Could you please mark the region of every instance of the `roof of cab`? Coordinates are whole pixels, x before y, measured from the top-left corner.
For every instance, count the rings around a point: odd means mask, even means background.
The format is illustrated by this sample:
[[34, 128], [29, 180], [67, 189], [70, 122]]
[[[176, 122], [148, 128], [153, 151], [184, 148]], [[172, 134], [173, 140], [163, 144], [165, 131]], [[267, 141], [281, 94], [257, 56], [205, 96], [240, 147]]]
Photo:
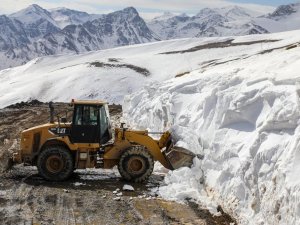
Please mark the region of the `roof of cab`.
[[74, 105], [72, 104], [81, 105], [79, 104], [86, 105], [103, 105], [108, 103], [102, 100], [76, 100], [72, 99], [71, 104]]

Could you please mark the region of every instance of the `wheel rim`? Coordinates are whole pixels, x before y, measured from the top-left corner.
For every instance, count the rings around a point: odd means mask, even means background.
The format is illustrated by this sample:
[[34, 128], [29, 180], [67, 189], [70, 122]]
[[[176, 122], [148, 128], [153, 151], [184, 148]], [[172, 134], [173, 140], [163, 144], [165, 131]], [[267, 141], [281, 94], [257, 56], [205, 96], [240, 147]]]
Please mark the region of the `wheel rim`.
[[52, 173], [56, 173], [60, 172], [63, 168], [64, 164], [63, 160], [60, 156], [54, 155], [53, 155], [49, 157], [48, 158], [46, 162], [46, 167], [48, 171]]
[[145, 162], [142, 158], [138, 157], [131, 157], [128, 162], [128, 169], [130, 173], [135, 174], [140, 174], [143, 170], [144, 172], [145, 166]]

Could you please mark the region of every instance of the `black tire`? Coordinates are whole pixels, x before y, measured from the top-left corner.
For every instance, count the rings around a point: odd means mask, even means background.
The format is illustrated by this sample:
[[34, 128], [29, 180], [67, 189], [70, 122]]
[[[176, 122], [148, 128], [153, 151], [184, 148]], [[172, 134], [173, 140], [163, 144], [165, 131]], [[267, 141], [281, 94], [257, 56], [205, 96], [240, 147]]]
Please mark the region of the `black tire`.
[[143, 182], [147, 180], [152, 173], [153, 171], [154, 165], [154, 161], [152, 155], [148, 152], [144, 146], [133, 146], [127, 150], [121, 155], [118, 166], [118, 169], [123, 179], [133, 182]]
[[65, 180], [69, 178], [73, 172], [74, 168], [74, 161], [71, 153], [69, 150], [62, 146], [47, 146], [39, 155], [37, 161], [37, 166], [40, 176], [41, 176], [47, 180], [52, 181], [61, 181]]

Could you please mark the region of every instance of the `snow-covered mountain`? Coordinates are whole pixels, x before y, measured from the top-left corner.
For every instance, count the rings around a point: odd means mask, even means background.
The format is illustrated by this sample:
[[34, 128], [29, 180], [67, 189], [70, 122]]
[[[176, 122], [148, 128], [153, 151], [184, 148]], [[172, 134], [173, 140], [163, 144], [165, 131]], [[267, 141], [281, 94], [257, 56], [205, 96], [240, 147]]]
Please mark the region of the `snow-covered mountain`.
[[232, 6], [221, 8], [207, 8], [200, 10], [200, 12], [194, 16], [182, 15], [173, 16], [169, 15], [165, 18], [164, 16], [155, 18], [147, 24], [163, 40], [178, 38], [195, 37], [219, 36], [240, 35], [259, 34], [285, 31], [289, 30], [300, 29], [300, 3], [284, 5], [278, 7], [275, 11], [267, 15], [263, 15], [259, 12], [236, 6]]
[[259, 13], [236, 6], [231, 7], [219, 8], [214, 9], [208, 8], [201, 9], [199, 13], [194, 16], [182, 15], [175, 16], [164, 19], [156, 18], [148, 23], [149, 27], [163, 39], [169, 39], [189, 37], [217, 36], [236, 35], [245, 35], [259, 33], [268, 33], [268, 31], [262, 27], [254, 23], [252, 19], [260, 15]]
[[255, 35], [237, 37], [221, 37], [172, 40], [104, 50], [77, 55], [46, 56], [33, 60], [22, 66], [0, 71], [0, 107], [32, 99], [43, 101], [60, 101], [69, 102], [71, 98], [88, 99], [105, 99], [111, 103], [123, 103], [124, 95], [129, 94], [123, 106], [124, 117], [131, 126], [158, 131], [166, 130], [172, 126], [175, 138], [179, 140], [180, 145], [205, 156], [202, 160], [196, 160], [193, 168], [182, 168], [168, 174], [165, 180], [166, 185], [155, 191], [164, 198], [176, 200], [192, 199], [215, 211], [218, 205], [237, 219], [239, 224], [300, 224], [299, 204], [300, 194], [299, 168], [300, 128], [299, 98], [300, 66], [300, 30], [283, 33]]
[[[39, 56], [83, 52], [108, 48], [119, 46], [143, 43], [155, 41], [160, 39], [151, 31], [135, 9], [131, 7], [105, 15], [91, 15], [73, 10], [61, 9], [54, 10], [50, 12], [37, 5], [32, 5], [27, 8], [9, 16], [1, 15], [0, 22], [0, 69], [19, 65]], [[73, 23], [61, 29], [61, 25], [71, 23]]]
[[174, 13], [168, 12], [164, 12], [162, 15], [154, 17], [152, 20], [155, 21], [161, 21], [166, 20], [172, 18], [176, 16]]
[[64, 28], [63, 31], [66, 32], [70, 40], [78, 40], [74, 43], [77, 51], [77, 52], [96, 50], [118, 46], [129, 45], [134, 44], [151, 42], [161, 40], [151, 31], [150, 31], [143, 19], [139, 15], [135, 8], [130, 7], [120, 11], [115, 12], [105, 15], [101, 16], [100, 18], [92, 21], [89, 21], [81, 25], [70, 25]]
[[289, 30], [300, 29], [300, 3], [278, 7], [274, 12], [267, 15], [263, 15], [259, 12], [235, 6], [214, 9], [206, 8], [201, 10], [194, 16], [189, 16], [185, 14], [175, 15], [171, 13], [164, 13], [162, 16], [154, 18], [151, 22], [147, 23], [141, 18], [135, 8], [131, 7], [119, 11], [104, 15], [96, 15], [64, 8], [55, 9], [48, 11], [35, 4], [25, 9], [7, 16], [5, 15], [0, 16], [0, 69], [11, 67], [23, 64], [36, 57], [48, 55], [78, 53], [127, 45], [137, 44], [170, 39], [196, 37], [219, 36], [228, 36], [269, 33]]
[[292, 15], [293, 14], [295, 16], [299, 16], [300, 3], [298, 3], [296, 4], [282, 5], [277, 8], [274, 12], [268, 15], [268, 18], [278, 20], [284, 19]]
[[300, 29], [300, 3], [297, 3], [293, 4], [279, 6], [273, 13], [261, 17], [255, 18], [255, 23], [263, 27], [272, 33], [275, 32], [289, 31], [290, 30]]
[[[33, 4], [26, 8], [13, 14], [9, 15], [10, 18], [13, 18], [18, 20], [23, 23], [23, 24], [28, 26], [27, 28], [28, 30], [33, 29], [38, 29], [40, 25], [44, 24], [43, 29], [40, 29], [42, 35], [50, 32], [52, 32], [47, 30], [47, 29], [50, 23], [52, 26], [56, 26], [56, 21], [52, 18], [51, 13], [36, 4]], [[39, 35], [33, 35], [35, 36], [33, 37], [37, 36]]]
[[85, 23], [85, 22], [94, 20], [99, 18], [103, 15], [93, 14], [88, 14], [88, 13], [75, 10], [73, 10], [66, 8], [56, 8], [58, 9], [54, 9], [50, 10], [51, 16], [58, 26], [63, 29], [65, 27], [68, 25], [77, 25]]

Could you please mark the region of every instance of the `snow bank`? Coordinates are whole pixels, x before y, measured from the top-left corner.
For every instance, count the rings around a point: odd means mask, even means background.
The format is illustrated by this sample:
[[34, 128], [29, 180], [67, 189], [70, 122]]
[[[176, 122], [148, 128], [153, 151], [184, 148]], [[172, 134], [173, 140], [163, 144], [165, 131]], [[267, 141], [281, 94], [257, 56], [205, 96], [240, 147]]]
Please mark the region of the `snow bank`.
[[[34, 99], [46, 102], [50, 101], [67, 102], [74, 98], [81, 99], [104, 99], [111, 103], [122, 103], [125, 95], [134, 93], [147, 84], [154, 82], [161, 82], [188, 72], [199, 69], [202, 65], [206, 65], [213, 62], [217, 62], [221, 59], [233, 60], [237, 58], [244, 57], [244, 52], [251, 54], [255, 54], [271, 47], [277, 47], [288, 44], [283, 41], [279, 42], [269, 42], [264, 40], [279, 40], [285, 36], [297, 37], [300, 32], [291, 32], [287, 34], [265, 35], [260, 35], [252, 36], [250, 41], [257, 41], [251, 44], [251, 49], [247, 44], [238, 46], [233, 45], [226, 48], [217, 47], [213, 44], [231, 40], [235, 43], [248, 42], [250, 37], [227, 37], [183, 39], [136, 45], [98, 51], [77, 55], [69, 55], [51, 56], [43, 57], [33, 60], [22, 66], [0, 71], [0, 108], [22, 101], [26, 101]], [[203, 45], [201, 50], [186, 52], [183, 54], [173, 52], [190, 49]], [[165, 54], [167, 51], [173, 54]], [[263, 39], [262, 43], [258, 42]]]
[[[297, 84], [300, 80], [300, 46], [289, 49], [285, 48], [269, 51], [259, 54], [253, 54], [253, 47], [249, 45], [248, 50], [243, 50], [244, 57], [231, 61], [226, 57], [220, 58], [223, 63], [201, 67], [184, 76], [153, 84], [136, 93], [125, 98], [124, 105], [124, 116], [131, 126], [157, 131], [172, 128], [182, 145], [197, 153], [204, 153], [204, 159], [196, 162], [192, 168], [183, 168], [169, 173], [166, 177], [164, 186], [160, 187], [157, 191], [163, 198], [181, 200], [191, 198], [204, 205], [221, 205], [224, 210], [236, 217], [241, 224], [300, 224], [300, 181], [297, 177], [300, 173], [300, 120], [299, 89]], [[285, 37], [281, 34], [282, 41], [278, 45], [300, 41], [300, 36], [290, 36], [287, 32]], [[276, 38], [276, 34], [268, 37]], [[220, 54], [225, 49], [219, 49]], [[251, 39], [251, 35], [246, 38]]]

